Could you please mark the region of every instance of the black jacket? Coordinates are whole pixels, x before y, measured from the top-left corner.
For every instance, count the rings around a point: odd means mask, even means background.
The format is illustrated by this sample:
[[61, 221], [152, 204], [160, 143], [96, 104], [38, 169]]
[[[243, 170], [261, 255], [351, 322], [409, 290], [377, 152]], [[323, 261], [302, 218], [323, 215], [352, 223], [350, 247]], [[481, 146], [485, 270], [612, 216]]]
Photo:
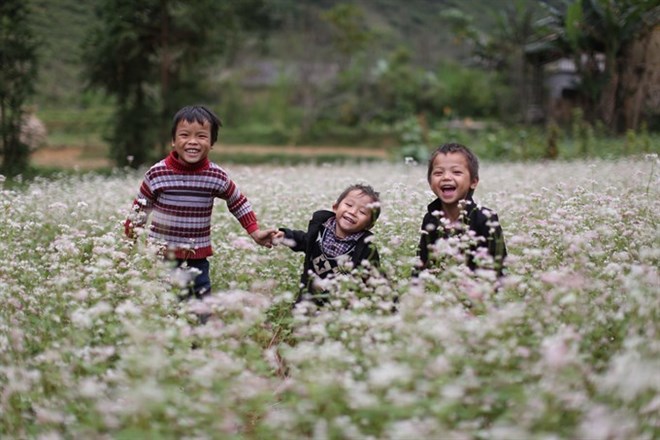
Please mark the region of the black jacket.
[[[300, 301], [302, 294], [306, 292], [314, 294], [312, 287], [312, 280], [309, 275], [310, 270], [319, 278], [325, 278], [334, 273], [337, 263], [335, 259], [326, 257], [321, 250], [320, 239], [325, 229], [323, 225], [326, 221], [335, 215], [333, 211], [321, 210], [314, 213], [308, 225], [307, 231], [295, 230], [280, 228], [285, 234], [285, 239], [292, 240], [296, 243], [291, 249], [297, 252], [304, 252], [305, 256], [302, 275], [300, 280], [301, 286], [301, 293], [296, 302]], [[379, 267], [379, 257], [376, 246], [366, 239], [374, 234], [367, 230], [358, 240], [355, 247], [348, 253], [355, 268], [359, 268], [363, 260], [368, 260], [372, 266]]]
[[[471, 270], [475, 270], [477, 266], [473, 256], [478, 247], [486, 247], [489, 254], [493, 257], [495, 265], [494, 269], [502, 276], [504, 260], [507, 254], [502, 231], [497, 214], [487, 208], [479, 206], [469, 197], [460, 219], [464, 226], [474, 232], [478, 241], [471, 244], [466, 256], [466, 263]], [[438, 198], [428, 205], [428, 209], [423, 219], [421, 229], [422, 233], [419, 244], [418, 253], [423, 269], [431, 266], [429, 259], [429, 246], [433, 244], [440, 238], [446, 239], [452, 236], [464, 233], [464, 229], [444, 229], [439, 221], [442, 217], [442, 201]]]

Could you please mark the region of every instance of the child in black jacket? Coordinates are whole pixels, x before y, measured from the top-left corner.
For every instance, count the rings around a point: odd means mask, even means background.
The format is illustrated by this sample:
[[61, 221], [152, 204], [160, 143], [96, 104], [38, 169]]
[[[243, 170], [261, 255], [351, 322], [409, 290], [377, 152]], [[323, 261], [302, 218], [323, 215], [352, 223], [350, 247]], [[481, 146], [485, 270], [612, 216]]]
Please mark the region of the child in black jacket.
[[431, 189], [437, 197], [428, 207], [422, 223], [418, 254], [420, 261], [420, 269], [429, 269], [435, 272], [442, 271], [442, 256], [437, 253], [438, 240], [453, 237], [467, 237], [468, 239], [460, 242], [462, 254], [468, 267], [474, 271], [477, 267], [494, 269], [500, 276], [503, 274], [504, 260], [507, 254], [502, 231], [497, 214], [493, 211], [476, 204], [472, 198], [473, 193], [479, 181], [479, 165], [477, 157], [465, 146], [457, 143], [447, 143], [436, 149], [431, 156], [428, 166], [427, 179]]
[[332, 211], [320, 210], [314, 213], [306, 231], [281, 228], [272, 239], [274, 243], [280, 242], [290, 247], [293, 251], [306, 253], [301, 278], [301, 291], [296, 302], [300, 302], [303, 298], [309, 297], [320, 306], [328, 300], [327, 293], [320, 285], [319, 280], [333, 277], [349, 268], [359, 268], [365, 265], [364, 261], [368, 262], [368, 266], [379, 267], [379, 256], [376, 246], [372, 243], [373, 235], [369, 229], [374, 225], [380, 213], [379, 194], [370, 185], [354, 184], [344, 190], [333, 205]]

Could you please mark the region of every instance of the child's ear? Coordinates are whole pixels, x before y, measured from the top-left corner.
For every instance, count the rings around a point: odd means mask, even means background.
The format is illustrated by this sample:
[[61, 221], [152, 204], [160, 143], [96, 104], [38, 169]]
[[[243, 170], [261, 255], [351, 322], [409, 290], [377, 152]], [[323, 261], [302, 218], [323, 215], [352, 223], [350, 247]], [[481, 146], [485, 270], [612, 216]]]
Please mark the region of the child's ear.
[[474, 190], [478, 186], [479, 180], [480, 179], [472, 179], [472, 181], [470, 185], [470, 188]]
[[337, 202], [336, 204], [335, 202], [332, 206], [333, 213], [334, 212], [336, 213], [338, 206]]

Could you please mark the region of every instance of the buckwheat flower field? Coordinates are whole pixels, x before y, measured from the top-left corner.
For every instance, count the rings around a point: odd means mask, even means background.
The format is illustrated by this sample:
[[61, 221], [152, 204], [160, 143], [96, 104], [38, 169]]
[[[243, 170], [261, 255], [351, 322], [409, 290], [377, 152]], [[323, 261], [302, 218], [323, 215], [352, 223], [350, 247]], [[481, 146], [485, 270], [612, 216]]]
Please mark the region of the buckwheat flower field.
[[[439, 276], [423, 272], [411, 280], [423, 212], [432, 198], [422, 165], [384, 164], [278, 167], [227, 166], [229, 173], [252, 202], [262, 227], [305, 228], [313, 210], [329, 209], [340, 191], [351, 182], [367, 182], [382, 194], [382, 214], [374, 229], [385, 277], [362, 285], [347, 275], [335, 282], [335, 301], [319, 311], [305, 306], [290, 310], [302, 267], [302, 256], [282, 246], [271, 249], [257, 247], [219, 200], [213, 218], [212, 298], [203, 302], [179, 302], [170, 269], [143, 236], [134, 244], [123, 238], [123, 225], [142, 174], [88, 175], [35, 181], [21, 189], [0, 191], [0, 437], [53, 439], [84, 438], [363, 439], [655, 439], [660, 435], [660, 202], [658, 157], [654, 155], [632, 159], [570, 162], [483, 164], [475, 200], [498, 212], [509, 253], [507, 275], [498, 290], [489, 271], [467, 272], [458, 264]], [[212, 314], [206, 325], [199, 325], [194, 312]]]

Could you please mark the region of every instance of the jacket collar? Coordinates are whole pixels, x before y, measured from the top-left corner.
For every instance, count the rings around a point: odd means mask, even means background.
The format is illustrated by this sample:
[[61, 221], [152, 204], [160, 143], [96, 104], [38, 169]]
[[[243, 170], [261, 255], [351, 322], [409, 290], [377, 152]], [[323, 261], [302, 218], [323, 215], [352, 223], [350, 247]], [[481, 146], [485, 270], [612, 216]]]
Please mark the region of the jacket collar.
[[202, 171], [208, 169], [210, 165], [208, 158], [204, 158], [204, 159], [195, 164], [187, 164], [180, 160], [178, 155], [175, 151], [171, 151], [169, 155], [165, 158], [165, 162], [167, 167], [176, 171], [186, 173], [192, 173]]
[[[433, 212], [443, 212], [442, 207], [443, 206], [442, 201], [438, 198], [437, 198], [427, 206], [428, 213], [433, 214]], [[476, 207], [476, 204], [471, 196], [465, 198], [466, 204], [464, 210], [468, 217]]]
[[332, 235], [336, 241], [343, 242], [356, 241], [365, 234], [368, 230], [364, 230], [357, 232], [353, 233], [343, 238], [337, 237], [335, 232], [336, 228], [336, 216], [332, 216], [327, 219], [323, 224], [323, 228], [324, 227], [328, 233]]

